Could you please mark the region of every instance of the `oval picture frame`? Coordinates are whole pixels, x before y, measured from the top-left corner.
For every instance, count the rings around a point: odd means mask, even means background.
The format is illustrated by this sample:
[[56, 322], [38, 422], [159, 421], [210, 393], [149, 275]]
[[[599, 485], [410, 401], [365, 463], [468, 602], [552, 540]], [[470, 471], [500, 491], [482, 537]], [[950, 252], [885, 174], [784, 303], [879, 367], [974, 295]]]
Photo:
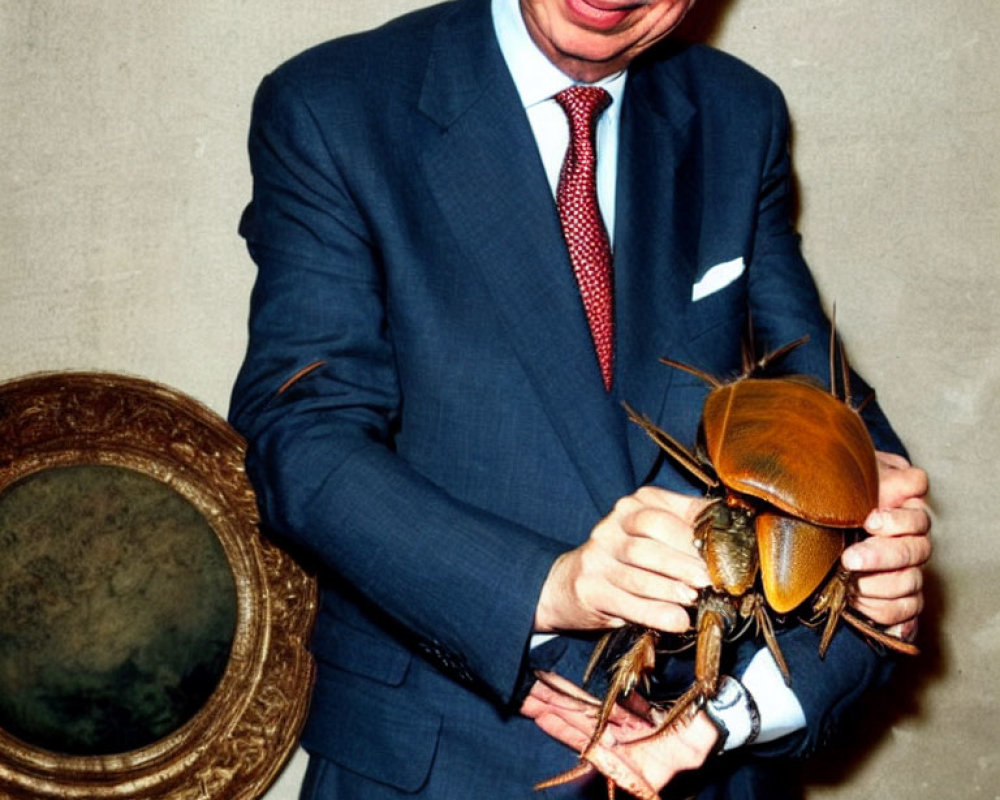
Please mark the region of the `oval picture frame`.
[[173, 490], [196, 509], [217, 538], [231, 572], [235, 597], [235, 617], [230, 652], [215, 688], [194, 714], [157, 740], [124, 752], [67, 755], [28, 742], [0, 727], [0, 796], [13, 799], [148, 800], [249, 800], [263, 795], [294, 751], [304, 722], [316, 669], [307, 645], [317, 608], [317, 583], [285, 552], [261, 535], [255, 497], [244, 470], [245, 442], [220, 416], [191, 398], [164, 385], [112, 373], [74, 372], [33, 374], [0, 384], [0, 493], [46, 471], [79, 466], [113, 467], [141, 474]]

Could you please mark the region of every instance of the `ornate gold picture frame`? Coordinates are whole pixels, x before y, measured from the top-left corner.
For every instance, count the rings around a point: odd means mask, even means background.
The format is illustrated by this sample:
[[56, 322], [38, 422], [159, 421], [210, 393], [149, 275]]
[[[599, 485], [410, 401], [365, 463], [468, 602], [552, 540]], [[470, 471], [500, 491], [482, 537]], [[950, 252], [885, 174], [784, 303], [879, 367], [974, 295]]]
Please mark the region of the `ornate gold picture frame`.
[[0, 798], [247, 800], [263, 795], [293, 751], [305, 717], [315, 669], [306, 647], [317, 606], [317, 585], [289, 556], [260, 535], [254, 495], [243, 469], [244, 443], [214, 412], [172, 389], [143, 380], [105, 373], [48, 373], [0, 384]]

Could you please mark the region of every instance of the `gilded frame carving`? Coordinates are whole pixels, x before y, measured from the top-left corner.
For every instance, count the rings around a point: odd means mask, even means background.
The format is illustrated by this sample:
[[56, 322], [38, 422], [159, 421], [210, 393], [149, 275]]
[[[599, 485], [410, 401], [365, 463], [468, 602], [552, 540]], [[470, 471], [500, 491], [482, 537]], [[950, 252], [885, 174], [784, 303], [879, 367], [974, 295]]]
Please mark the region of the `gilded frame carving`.
[[0, 728], [0, 797], [16, 799], [145, 800], [248, 800], [262, 796], [292, 753], [304, 722], [315, 669], [307, 644], [317, 606], [317, 584], [287, 554], [260, 536], [254, 495], [243, 469], [244, 442], [218, 415], [193, 400], [165, 386], [113, 373], [43, 373], [0, 384], [0, 493], [23, 478], [47, 469], [77, 465], [107, 465], [132, 469], [171, 487], [200, 511], [221, 544], [233, 576], [236, 594], [236, 624], [230, 656], [216, 689], [191, 719], [155, 743], [122, 754], [74, 756], [50, 752], [26, 743]]

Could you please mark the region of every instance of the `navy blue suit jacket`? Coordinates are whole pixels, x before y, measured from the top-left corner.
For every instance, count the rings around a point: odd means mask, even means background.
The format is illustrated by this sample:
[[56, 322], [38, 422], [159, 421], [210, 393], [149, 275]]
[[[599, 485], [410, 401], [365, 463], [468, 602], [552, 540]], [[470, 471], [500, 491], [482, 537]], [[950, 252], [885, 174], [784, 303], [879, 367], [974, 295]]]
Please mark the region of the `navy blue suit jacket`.
[[[319, 566], [324, 592], [314, 644], [320, 671], [304, 745], [330, 762], [343, 796], [372, 798], [421, 791], [428, 797], [530, 797], [532, 783], [573, 764], [574, 756], [516, 713], [532, 659], [577, 679], [593, 638], [563, 637], [528, 656], [535, 599], [555, 557], [582, 542], [617, 499], [647, 481], [694, 493], [699, 488], [663, 460], [639, 428], [627, 424], [620, 403], [626, 401], [685, 442], [693, 442], [706, 386], [657, 362], [665, 354], [723, 377], [738, 370], [741, 332], [750, 311], [761, 347], [776, 347], [808, 333], [812, 342], [787, 357], [788, 370], [825, 375], [828, 326], [793, 230], [786, 111], [778, 89], [744, 64], [707, 48], [664, 45], [632, 65], [622, 109], [615, 264], [617, 344], [613, 393], [605, 393], [538, 150], [495, 40], [487, 0], [458, 0], [307, 51], [264, 79], [256, 100], [250, 139], [255, 194], [240, 226], [259, 271], [252, 299], [248, 355], [234, 391], [231, 421], [249, 440], [248, 466], [267, 527]], [[817, 660], [815, 633], [803, 630], [782, 637], [810, 729], [772, 750], [807, 753], [882, 668], [874, 652], [849, 632], [839, 634], [825, 662]], [[711, 266], [742, 258], [747, 269], [731, 284], [695, 302], [691, 289]], [[899, 446], [875, 405], [866, 412], [879, 446]], [[552, 796], [584, 796], [571, 787]]]

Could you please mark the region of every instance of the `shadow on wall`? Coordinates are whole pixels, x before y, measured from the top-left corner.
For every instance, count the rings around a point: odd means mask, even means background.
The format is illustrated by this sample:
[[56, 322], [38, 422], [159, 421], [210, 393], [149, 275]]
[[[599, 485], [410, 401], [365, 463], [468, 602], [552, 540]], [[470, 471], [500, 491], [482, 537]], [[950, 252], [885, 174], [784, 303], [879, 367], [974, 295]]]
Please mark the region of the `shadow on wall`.
[[718, 32], [725, 17], [734, 4], [736, 0], [700, 0], [695, 6], [672, 35], [677, 38], [687, 42], [692, 42], [712, 44], [715, 37]]
[[897, 668], [888, 687], [879, 693], [870, 693], [866, 704], [856, 710], [855, 717], [821, 758], [812, 759], [805, 768], [806, 784], [814, 786], [841, 786], [849, 784], [854, 774], [897, 724], [907, 717], [918, 722], [924, 715], [919, 701], [935, 682], [940, 680], [949, 669], [950, 655], [943, 648], [940, 633], [946, 612], [944, 584], [932, 570], [926, 570], [923, 590], [926, 603], [920, 617], [920, 630], [917, 642], [922, 652], [915, 658], [897, 656]]

